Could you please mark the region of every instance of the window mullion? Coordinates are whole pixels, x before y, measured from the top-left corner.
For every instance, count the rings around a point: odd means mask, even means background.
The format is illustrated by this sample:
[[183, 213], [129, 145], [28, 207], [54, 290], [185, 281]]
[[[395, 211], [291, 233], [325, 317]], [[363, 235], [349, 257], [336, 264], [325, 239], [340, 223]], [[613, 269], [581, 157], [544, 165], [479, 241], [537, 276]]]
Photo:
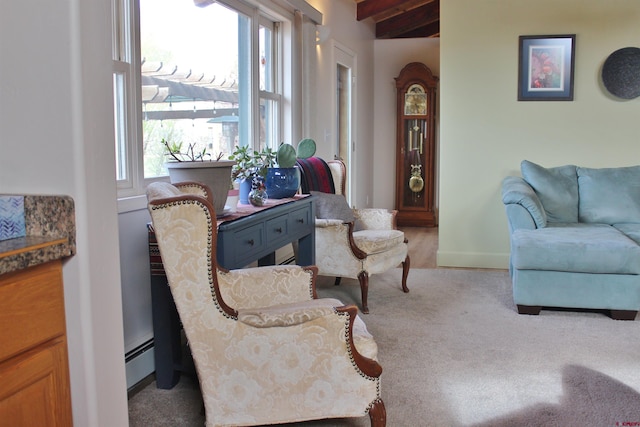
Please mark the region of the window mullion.
[[260, 104], [260, 92], [259, 88], [260, 76], [260, 50], [259, 43], [260, 15], [259, 11], [256, 7], [253, 12], [251, 23], [251, 40], [250, 44], [251, 58], [250, 64], [251, 84], [251, 110], [253, 114], [251, 120], [251, 138], [252, 144], [255, 149], [260, 149], [260, 123], [261, 119]]

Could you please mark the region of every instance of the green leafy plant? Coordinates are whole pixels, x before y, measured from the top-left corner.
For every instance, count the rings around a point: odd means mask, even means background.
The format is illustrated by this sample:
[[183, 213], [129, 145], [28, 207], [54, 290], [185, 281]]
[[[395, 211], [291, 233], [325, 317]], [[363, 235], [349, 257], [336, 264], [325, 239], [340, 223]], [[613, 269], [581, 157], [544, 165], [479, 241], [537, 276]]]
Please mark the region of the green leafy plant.
[[180, 142], [170, 142], [164, 138], [160, 141], [164, 146], [166, 151], [165, 155], [171, 158], [171, 160], [179, 162], [190, 161], [205, 161], [208, 157], [208, 161], [219, 161], [224, 154], [220, 153], [214, 158], [207, 151], [206, 147], [200, 151], [196, 151], [195, 144], [189, 144], [184, 152], [182, 149], [184, 143]]
[[295, 166], [297, 159], [305, 159], [313, 156], [316, 151], [316, 144], [314, 140], [309, 138], [304, 138], [298, 144], [297, 150], [290, 144], [282, 143], [279, 147], [277, 152], [275, 161], [278, 167], [285, 168], [290, 168]]
[[256, 176], [266, 177], [266, 168], [275, 166], [276, 152], [267, 147], [259, 152], [247, 146], [236, 146], [233, 152], [228, 159], [236, 162], [232, 169], [232, 180], [242, 180], [246, 179], [250, 180]]

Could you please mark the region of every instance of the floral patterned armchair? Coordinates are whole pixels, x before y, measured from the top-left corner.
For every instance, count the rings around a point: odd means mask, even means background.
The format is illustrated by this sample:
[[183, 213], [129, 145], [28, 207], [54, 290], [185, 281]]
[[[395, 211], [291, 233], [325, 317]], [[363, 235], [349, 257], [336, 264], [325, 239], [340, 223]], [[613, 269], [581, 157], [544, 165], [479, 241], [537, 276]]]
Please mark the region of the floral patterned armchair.
[[360, 318], [354, 305], [346, 306], [336, 299], [317, 299], [315, 287], [317, 268], [288, 265], [251, 268], [228, 271], [216, 264], [217, 229], [215, 212], [210, 199], [198, 196], [192, 187], [187, 188], [188, 194], [168, 182], [152, 183], [147, 189], [148, 205], [169, 284], [192, 353], [204, 400], [207, 426], [252, 425], [283, 423], [316, 419], [370, 416], [372, 426], [384, 426], [386, 422], [385, 408], [380, 396], [380, 376], [382, 369], [377, 362], [377, 345]]
[[298, 160], [298, 166], [301, 170], [301, 188], [303, 193], [310, 193], [316, 196], [316, 262], [320, 275], [336, 276], [335, 284], [339, 285], [341, 277], [358, 279], [361, 289], [362, 311], [368, 314], [368, 298], [369, 276], [384, 272], [401, 264], [403, 268], [401, 285], [404, 292], [409, 292], [406, 282], [410, 266], [407, 242], [403, 232], [396, 229], [395, 219], [396, 211], [389, 211], [385, 209], [351, 209], [344, 198], [346, 171], [344, 163], [340, 160], [325, 161], [317, 157]]

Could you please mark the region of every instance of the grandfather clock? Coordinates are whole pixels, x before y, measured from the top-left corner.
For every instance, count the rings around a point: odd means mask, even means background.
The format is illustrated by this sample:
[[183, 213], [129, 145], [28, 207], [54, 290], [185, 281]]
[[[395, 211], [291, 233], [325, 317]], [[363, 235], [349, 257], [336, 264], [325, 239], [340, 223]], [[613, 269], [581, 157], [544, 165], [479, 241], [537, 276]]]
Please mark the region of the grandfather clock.
[[397, 100], [396, 174], [396, 194], [397, 224], [403, 226], [413, 226], [434, 227], [436, 223], [435, 207], [435, 93], [438, 79], [427, 66], [421, 63], [413, 62], [405, 66], [396, 78]]

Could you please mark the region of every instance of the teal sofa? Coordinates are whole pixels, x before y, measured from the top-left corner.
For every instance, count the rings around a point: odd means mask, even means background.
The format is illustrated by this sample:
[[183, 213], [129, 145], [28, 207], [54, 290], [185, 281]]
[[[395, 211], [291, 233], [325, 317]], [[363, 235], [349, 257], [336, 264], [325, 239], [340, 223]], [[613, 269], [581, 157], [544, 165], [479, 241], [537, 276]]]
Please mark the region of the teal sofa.
[[513, 287], [513, 297], [520, 314], [539, 314], [542, 307], [557, 307], [579, 309], [609, 310], [612, 318], [622, 320], [634, 320], [640, 307], [640, 166], [595, 169], [570, 165], [546, 168], [526, 160], [521, 163], [521, 176], [508, 176], [502, 182], [502, 200], [506, 208], [510, 238], [510, 271]]

